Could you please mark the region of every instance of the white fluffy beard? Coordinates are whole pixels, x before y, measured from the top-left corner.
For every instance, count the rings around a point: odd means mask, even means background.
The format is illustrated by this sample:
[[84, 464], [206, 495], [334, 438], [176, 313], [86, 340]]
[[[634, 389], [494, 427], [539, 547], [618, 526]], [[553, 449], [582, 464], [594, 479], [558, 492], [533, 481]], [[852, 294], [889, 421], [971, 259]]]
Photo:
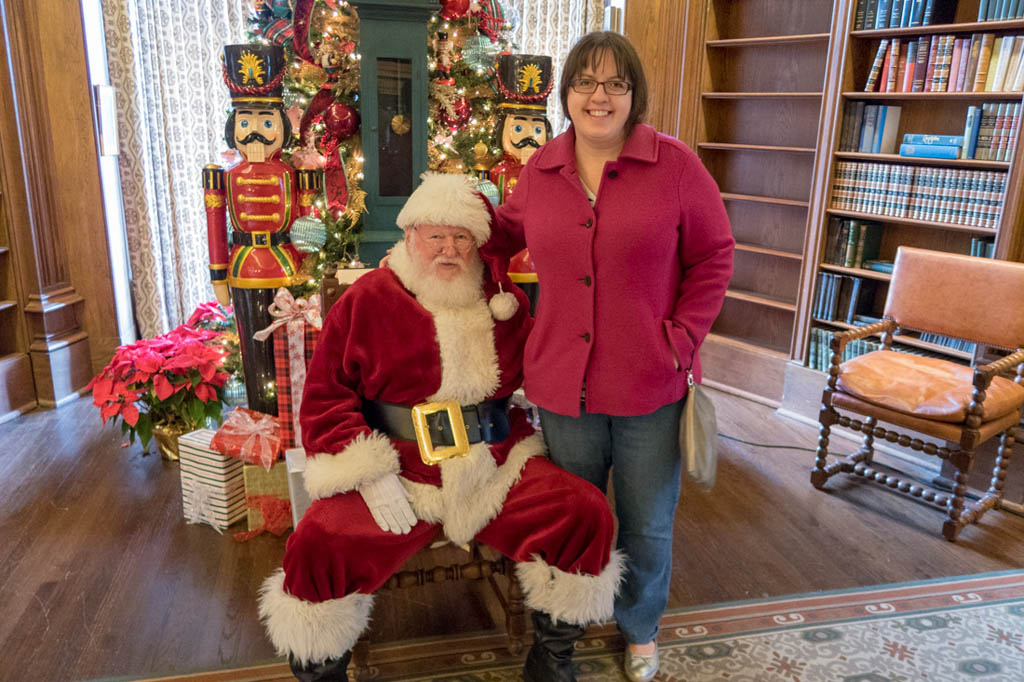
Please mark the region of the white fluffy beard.
[[387, 265], [392, 269], [406, 288], [411, 291], [424, 307], [432, 310], [470, 307], [484, 300], [484, 296], [482, 284], [483, 264], [477, 253], [465, 269], [449, 281], [437, 277], [429, 267], [424, 267], [412, 257], [404, 241], [398, 242], [393, 248]]

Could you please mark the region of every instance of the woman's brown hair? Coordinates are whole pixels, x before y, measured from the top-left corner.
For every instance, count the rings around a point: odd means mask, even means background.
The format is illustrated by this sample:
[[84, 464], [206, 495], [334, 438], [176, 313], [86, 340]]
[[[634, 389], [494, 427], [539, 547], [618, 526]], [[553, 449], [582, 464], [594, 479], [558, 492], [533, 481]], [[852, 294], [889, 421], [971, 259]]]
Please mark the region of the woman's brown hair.
[[560, 97], [563, 115], [570, 119], [567, 101], [570, 84], [586, 68], [596, 68], [605, 55], [610, 53], [615, 63], [618, 74], [632, 84], [632, 101], [630, 113], [625, 123], [625, 136], [628, 137], [637, 123], [642, 122], [647, 111], [648, 101], [648, 87], [642, 64], [636, 50], [626, 38], [617, 32], [607, 31], [587, 33], [577, 41], [570, 51], [563, 66], [560, 82]]

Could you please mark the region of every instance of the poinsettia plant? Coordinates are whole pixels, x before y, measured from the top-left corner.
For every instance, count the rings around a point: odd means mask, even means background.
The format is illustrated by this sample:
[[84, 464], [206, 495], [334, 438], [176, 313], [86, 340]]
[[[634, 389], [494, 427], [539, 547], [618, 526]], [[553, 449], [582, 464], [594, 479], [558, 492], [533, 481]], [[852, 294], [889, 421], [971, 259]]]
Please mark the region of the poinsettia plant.
[[223, 370], [240, 377], [242, 373], [242, 367], [238, 333], [233, 312], [233, 305], [223, 306], [217, 301], [212, 301], [198, 305], [185, 324], [189, 327], [212, 330], [218, 332], [216, 343], [220, 344], [226, 352], [222, 366]]
[[94, 404], [99, 407], [103, 421], [120, 419], [122, 432], [128, 434], [133, 444], [137, 434], [145, 448], [152, 436], [154, 425], [182, 429], [184, 433], [202, 427], [208, 418], [220, 423], [224, 384], [231, 374], [223, 368], [226, 352], [218, 341], [222, 335], [217, 331], [182, 325], [165, 334], [119, 347], [110, 363], [90, 382]]

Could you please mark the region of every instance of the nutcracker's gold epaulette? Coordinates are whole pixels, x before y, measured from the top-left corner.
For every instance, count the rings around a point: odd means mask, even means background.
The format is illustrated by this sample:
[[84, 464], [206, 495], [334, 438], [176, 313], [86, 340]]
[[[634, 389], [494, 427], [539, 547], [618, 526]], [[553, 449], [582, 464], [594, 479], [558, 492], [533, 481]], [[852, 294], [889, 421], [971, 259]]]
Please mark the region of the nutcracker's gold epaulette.
[[310, 191], [308, 190], [318, 191], [322, 185], [322, 171], [315, 169], [299, 169], [297, 174], [298, 176], [298, 189], [301, 191]]
[[203, 168], [203, 185], [205, 190], [224, 190], [224, 172], [223, 168], [214, 164], [209, 164]]

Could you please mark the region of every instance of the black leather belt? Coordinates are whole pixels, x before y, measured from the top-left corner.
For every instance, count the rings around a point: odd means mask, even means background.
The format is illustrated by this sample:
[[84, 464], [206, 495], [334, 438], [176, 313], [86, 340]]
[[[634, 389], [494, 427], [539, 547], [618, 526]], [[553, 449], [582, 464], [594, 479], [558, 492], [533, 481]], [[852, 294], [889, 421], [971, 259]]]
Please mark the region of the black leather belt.
[[231, 239], [234, 245], [247, 246], [267, 247], [290, 243], [290, 235], [286, 232], [255, 232], [251, 233], [239, 230], [233, 230]]
[[[504, 441], [510, 435], [510, 423], [508, 413], [508, 397], [464, 406], [460, 405], [469, 444], [481, 442], [494, 443]], [[369, 426], [397, 439], [417, 442], [411, 407], [379, 401], [364, 400], [363, 412]], [[455, 442], [448, 413], [443, 410], [426, 416], [431, 442], [438, 447], [454, 446]]]

